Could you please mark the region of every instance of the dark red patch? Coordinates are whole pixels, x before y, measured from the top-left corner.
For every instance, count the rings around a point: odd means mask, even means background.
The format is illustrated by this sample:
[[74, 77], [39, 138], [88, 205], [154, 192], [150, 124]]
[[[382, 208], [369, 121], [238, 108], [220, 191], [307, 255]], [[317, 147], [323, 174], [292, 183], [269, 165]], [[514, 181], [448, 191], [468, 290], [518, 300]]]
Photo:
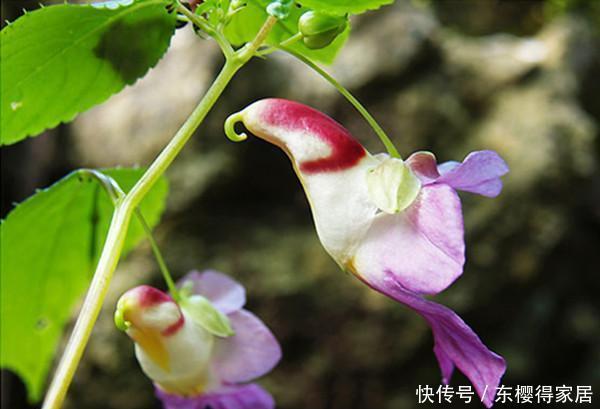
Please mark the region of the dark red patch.
[[147, 285], [143, 285], [136, 288], [137, 295], [139, 304], [142, 307], [149, 307], [158, 304], [166, 302], [173, 302], [173, 299], [167, 294], [153, 287]]
[[185, 321], [183, 314], [182, 313], [178, 321], [173, 324], [162, 331], [161, 332], [162, 335], [166, 336], [170, 336], [174, 334], [184, 325]]
[[303, 130], [315, 135], [332, 147], [330, 156], [316, 160], [299, 163], [299, 170], [306, 173], [333, 172], [343, 170], [353, 166], [366, 155], [366, 151], [359, 142], [355, 140], [345, 128], [330, 117], [308, 106], [296, 102], [283, 99], [268, 99], [269, 106], [264, 111], [263, 119], [269, 124], [291, 130]]
[[190, 0], [189, 3], [189, 5], [192, 11], [196, 11], [195, 10], [199, 4], [200, 5], [203, 1], [204, 0]]

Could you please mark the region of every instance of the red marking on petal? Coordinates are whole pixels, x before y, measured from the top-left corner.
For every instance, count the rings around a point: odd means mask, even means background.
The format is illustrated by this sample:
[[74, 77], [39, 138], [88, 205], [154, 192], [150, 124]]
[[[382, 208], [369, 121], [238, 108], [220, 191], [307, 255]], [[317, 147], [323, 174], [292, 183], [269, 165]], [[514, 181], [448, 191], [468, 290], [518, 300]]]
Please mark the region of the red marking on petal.
[[169, 336], [173, 335], [179, 331], [183, 326], [185, 322], [185, 318], [184, 318], [183, 314], [181, 314], [179, 320], [162, 331], [161, 330], [161, 334], [165, 336]]
[[366, 155], [366, 151], [359, 142], [355, 140], [345, 128], [330, 117], [308, 106], [296, 102], [283, 99], [268, 99], [268, 104], [263, 112], [262, 119], [270, 125], [280, 127], [286, 130], [300, 130], [314, 135], [330, 146], [331, 150], [330, 156], [311, 161], [299, 163], [299, 169], [305, 173], [314, 173], [340, 171], [352, 167], [362, 158]]
[[141, 307], [149, 307], [166, 302], [173, 302], [173, 299], [167, 294], [153, 287], [147, 285], [143, 285], [136, 288], [135, 291], [138, 298], [138, 302]]

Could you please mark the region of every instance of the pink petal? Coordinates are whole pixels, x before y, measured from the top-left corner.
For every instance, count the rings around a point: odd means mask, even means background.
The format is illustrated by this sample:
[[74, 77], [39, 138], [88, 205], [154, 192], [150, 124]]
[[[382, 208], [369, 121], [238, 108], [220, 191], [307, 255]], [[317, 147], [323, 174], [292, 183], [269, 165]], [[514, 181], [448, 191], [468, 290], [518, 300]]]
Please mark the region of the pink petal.
[[510, 170], [504, 160], [495, 152], [490, 150], [479, 151], [471, 152], [462, 163], [454, 162], [447, 162], [440, 165], [438, 169], [441, 175], [434, 183], [447, 184], [456, 189], [479, 194], [484, 196], [491, 197], [497, 196], [502, 191], [502, 182], [499, 178]]
[[383, 271], [393, 271], [398, 282], [411, 291], [420, 294], [435, 294], [443, 290], [462, 274], [462, 268], [465, 260], [464, 251], [463, 225], [460, 201], [455, 191], [447, 185], [434, 184], [423, 187], [416, 201], [406, 211], [392, 215], [382, 213], [377, 216], [358, 249], [353, 260], [353, 267], [360, 276], [378, 275]]
[[420, 151], [412, 154], [406, 161], [406, 163], [409, 167], [416, 175], [420, 179], [423, 184], [427, 184], [433, 182], [441, 176], [438, 170], [437, 162], [434, 154], [424, 151]]
[[396, 279], [392, 272], [386, 272], [380, 280], [369, 280], [368, 284], [378, 291], [408, 306], [423, 316], [431, 327], [434, 337], [434, 351], [440, 365], [443, 383], [449, 382], [454, 366], [461, 370], [471, 382], [483, 402], [488, 408], [493, 405], [495, 392], [506, 369], [506, 364], [503, 358], [488, 349], [468, 325], [455, 313], [447, 307], [425, 299], [405, 289]]
[[215, 307], [225, 314], [240, 310], [246, 302], [245, 290], [241, 284], [224, 274], [211, 270], [207, 270], [201, 273], [194, 271], [190, 272], [178, 282], [180, 286], [187, 281], [191, 281], [194, 283], [193, 290], [194, 294], [198, 294], [203, 296], [213, 303]]
[[269, 409], [275, 409], [275, 403], [271, 395], [257, 384], [250, 384], [238, 386], [224, 386], [218, 390], [194, 397], [186, 397], [170, 394], [158, 388], [155, 391], [158, 398], [162, 401], [164, 409]]
[[223, 381], [229, 383], [247, 382], [263, 375], [271, 370], [281, 358], [281, 349], [275, 337], [258, 317], [243, 309], [227, 315], [235, 332], [234, 336], [220, 340], [216, 345], [216, 350], [213, 363], [213, 367], [218, 377]]

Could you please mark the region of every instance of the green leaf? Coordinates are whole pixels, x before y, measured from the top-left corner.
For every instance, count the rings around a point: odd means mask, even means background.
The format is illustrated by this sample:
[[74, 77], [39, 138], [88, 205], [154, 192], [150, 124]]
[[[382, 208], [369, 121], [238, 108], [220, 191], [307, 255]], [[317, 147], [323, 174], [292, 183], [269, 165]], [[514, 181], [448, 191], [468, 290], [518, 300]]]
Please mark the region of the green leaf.
[[[73, 172], [50, 187], [40, 191], [13, 209], [0, 224], [0, 268], [1, 272], [0, 301], [0, 366], [12, 370], [22, 377], [26, 384], [30, 400], [38, 401], [45, 385], [45, 380], [64, 327], [71, 315], [78, 301], [87, 288], [104, 240], [113, 209], [107, 194], [93, 179], [83, 177], [77, 172]], [[165, 179], [161, 179], [145, 198], [141, 205], [141, 210], [150, 225], [156, 225], [164, 208], [168, 187]], [[143, 169], [114, 169], [104, 172], [113, 177], [126, 191], [143, 174]], [[143, 238], [144, 234], [137, 220], [133, 220], [126, 242], [124, 251], [130, 250]]]
[[[229, 41], [235, 45], [241, 45], [253, 39], [268, 16], [266, 11], [266, 7], [270, 2], [270, 0], [249, 0], [246, 7], [236, 13], [225, 29], [225, 33]], [[289, 47], [312, 60], [327, 64], [331, 64], [334, 60], [338, 52], [347, 40], [350, 29], [349, 27], [342, 33], [328, 46], [324, 48], [316, 50], [309, 49], [300, 41], [295, 43]], [[289, 16], [284, 20], [280, 20], [274, 27], [266, 41], [268, 45], [277, 45], [283, 41], [291, 37], [298, 32], [298, 21], [301, 15], [310, 10], [305, 7], [293, 7]]]
[[301, 4], [310, 9], [335, 14], [359, 14], [369, 10], [377, 9], [382, 6], [392, 4], [395, 0], [325, 0], [327, 1], [319, 0], [302, 0]]
[[37, 135], [46, 129], [71, 120], [79, 113], [102, 102], [125, 86], [133, 83], [155, 65], [167, 49], [176, 24], [176, 13], [169, 13], [165, 8], [172, 0], [137, 0], [85, 5], [72, 5], [68, 4], [45, 7], [26, 14], [4, 28], [0, 33], [1, 52], [0, 85], [1, 100], [0, 135], [0, 145], [14, 144], [28, 136]]
[[179, 304], [186, 314], [188, 316], [196, 323], [201, 326], [206, 330], [215, 335], [221, 337], [226, 337], [234, 335], [234, 332], [227, 316], [215, 308], [209, 300], [200, 295], [183, 296]]

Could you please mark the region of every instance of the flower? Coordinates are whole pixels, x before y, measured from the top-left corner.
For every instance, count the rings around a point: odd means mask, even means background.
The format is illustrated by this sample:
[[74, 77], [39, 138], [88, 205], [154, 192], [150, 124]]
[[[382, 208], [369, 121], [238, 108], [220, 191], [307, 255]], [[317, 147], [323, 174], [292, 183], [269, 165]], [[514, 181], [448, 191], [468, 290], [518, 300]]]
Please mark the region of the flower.
[[439, 362], [443, 383], [448, 383], [455, 366], [470, 379], [486, 407], [492, 406], [494, 393], [506, 368], [504, 359], [487, 348], [473, 331], [458, 315], [448, 308], [423, 297], [436, 294], [445, 289], [462, 274], [465, 257], [462, 211], [457, 189], [492, 197], [498, 195], [502, 188], [501, 176], [509, 171], [505, 163], [494, 151], [480, 151], [469, 154], [462, 163], [448, 161], [438, 166], [433, 153], [417, 152], [404, 161], [383, 154], [372, 156], [337, 122], [312, 108], [295, 102], [279, 99], [265, 99], [254, 103], [229, 118], [242, 121], [248, 130], [257, 136], [280, 147], [289, 157], [306, 193], [320, 240], [327, 251], [342, 269], [351, 273], [373, 289], [406, 305], [424, 317], [432, 329], [434, 338], [434, 352]]
[[145, 374], [154, 381], [157, 396], [163, 403], [165, 409], [273, 409], [275, 405], [272, 396], [259, 386], [248, 382], [269, 372], [277, 363], [281, 356], [280, 346], [270, 330], [252, 313], [242, 308], [245, 303], [245, 289], [238, 283], [220, 272], [206, 271], [202, 273], [191, 272], [180, 281], [181, 300], [177, 302], [169, 295], [155, 288], [144, 285], [129, 290], [119, 299], [114, 322], [134, 341], [136, 356]]

